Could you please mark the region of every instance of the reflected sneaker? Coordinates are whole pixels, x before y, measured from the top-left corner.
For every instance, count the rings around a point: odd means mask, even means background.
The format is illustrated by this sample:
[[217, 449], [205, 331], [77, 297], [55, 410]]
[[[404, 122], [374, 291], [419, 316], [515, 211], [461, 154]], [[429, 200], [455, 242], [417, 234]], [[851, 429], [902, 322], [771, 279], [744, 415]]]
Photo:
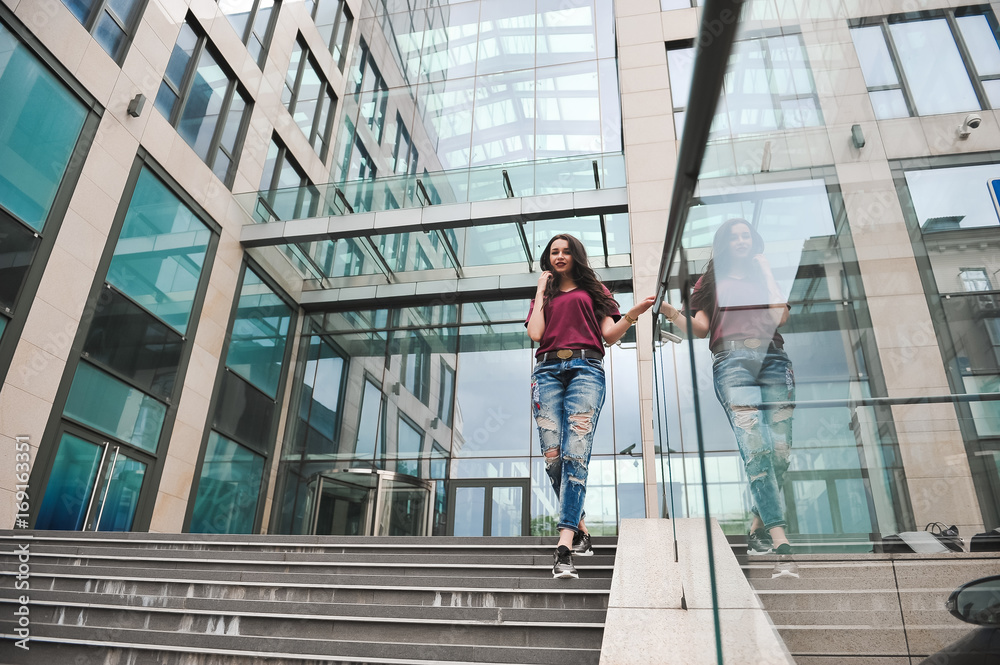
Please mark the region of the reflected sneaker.
[[775, 549], [775, 553], [779, 555], [792, 555], [792, 546], [788, 543], [784, 543]]
[[573, 556], [592, 556], [594, 553], [589, 533], [577, 532], [574, 537], [571, 551]]
[[786, 578], [799, 578], [798, 566], [791, 558], [790, 556], [782, 556], [773, 568], [771, 579]]
[[772, 541], [770, 537], [764, 529], [760, 528], [749, 532], [747, 536], [747, 554], [752, 555], [757, 555], [770, 554], [772, 551]]
[[572, 552], [566, 546], [559, 546], [554, 554], [553, 577], [557, 579], [580, 579], [572, 560]]

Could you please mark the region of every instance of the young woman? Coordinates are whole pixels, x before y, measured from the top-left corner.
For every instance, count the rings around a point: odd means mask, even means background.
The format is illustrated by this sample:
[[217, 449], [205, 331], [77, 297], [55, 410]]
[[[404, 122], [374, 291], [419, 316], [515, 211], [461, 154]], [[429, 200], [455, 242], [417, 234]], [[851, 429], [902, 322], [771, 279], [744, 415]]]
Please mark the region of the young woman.
[[[691, 331], [699, 338], [710, 336], [715, 392], [731, 423], [750, 484], [753, 518], [748, 535], [748, 554], [770, 553], [774, 547], [778, 554], [788, 554], [792, 551], [785, 532], [786, 525], [781, 497], [784, 475], [788, 468], [792, 434], [792, 413], [794, 405], [794, 373], [777, 328], [787, 322], [789, 310], [763, 253], [763, 238], [745, 219], [730, 219], [714, 235], [712, 257], [691, 293]], [[688, 322], [676, 308], [664, 301], [659, 310], [682, 331], [687, 332]]]
[[542, 272], [526, 323], [529, 338], [539, 343], [531, 385], [532, 407], [546, 464], [546, 470], [559, 501], [559, 541], [554, 557], [554, 578], [578, 578], [571, 554], [586, 556], [593, 553], [583, 514], [588, 469], [594, 433], [605, 396], [604, 347], [618, 341], [639, 316], [653, 305], [655, 298], [651, 296], [636, 304], [622, 318], [617, 303], [589, 266], [584, 246], [573, 236], [561, 234], [550, 239], [540, 258]]

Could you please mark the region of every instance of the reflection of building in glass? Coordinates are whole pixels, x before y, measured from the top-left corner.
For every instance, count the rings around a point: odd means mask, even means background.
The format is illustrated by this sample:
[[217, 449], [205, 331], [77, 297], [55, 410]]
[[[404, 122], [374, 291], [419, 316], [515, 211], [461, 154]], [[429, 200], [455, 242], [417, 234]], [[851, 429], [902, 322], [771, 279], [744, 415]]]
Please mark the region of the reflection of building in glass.
[[[662, 0], [660, 12], [632, 0], [399, 1], [393, 0], [228, 1], [169, 12], [160, 3], [100, 2], [82, 15], [69, 5], [52, 8], [65, 20], [33, 25], [0, 8], [0, 207], [0, 429], [6, 438], [28, 433], [33, 447], [31, 524], [41, 528], [151, 531], [320, 533], [549, 534], [555, 513], [526, 399], [533, 352], [523, 326], [545, 242], [558, 231], [576, 234], [623, 307], [655, 289], [682, 130], [692, 119], [697, 2]], [[997, 16], [983, 4], [889, 15], [832, 0], [809, 5], [817, 21], [799, 18], [796, 3], [748, 2], [681, 235], [684, 256], [670, 266], [668, 300], [680, 302], [685, 276], [704, 272], [715, 229], [732, 216], [746, 219], [764, 236], [768, 261], [792, 314], [780, 331], [796, 374], [795, 445], [784, 493], [790, 532], [802, 542], [867, 544], [873, 532], [888, 533], [940, 520], [970, 533], [1000, 524], [1000, 273], [996, 188], [1000, 135], [992, 109], [1000, 76]], [[706, 339], [683, 344], [655, 341], [645, 324], [608, 351], [609, 394], [597, 434], [586, 511], [594, 532], [613, 535], [622, 517], [713, 514], [732, 534], [744, 532], [750, 506], [733, 433], [712, 390], [712, 352]], [[702, 416], [694, 418], [695, 377]]]

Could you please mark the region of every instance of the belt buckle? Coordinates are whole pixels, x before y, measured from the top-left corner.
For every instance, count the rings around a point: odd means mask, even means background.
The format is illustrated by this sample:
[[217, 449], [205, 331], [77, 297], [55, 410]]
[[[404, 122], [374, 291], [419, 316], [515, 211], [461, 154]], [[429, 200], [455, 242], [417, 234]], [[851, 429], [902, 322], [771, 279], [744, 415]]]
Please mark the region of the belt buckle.
[[556, 352], [556, 356], [560, 359], [565, 360], [572, 358], [573, 354], [573, 350], [563, 349]]
[[752, 349], [756, 349], [761, 346], [761, 340], [756, 338], [748, 338], [743, 341], [743, 345], [747, 348]]

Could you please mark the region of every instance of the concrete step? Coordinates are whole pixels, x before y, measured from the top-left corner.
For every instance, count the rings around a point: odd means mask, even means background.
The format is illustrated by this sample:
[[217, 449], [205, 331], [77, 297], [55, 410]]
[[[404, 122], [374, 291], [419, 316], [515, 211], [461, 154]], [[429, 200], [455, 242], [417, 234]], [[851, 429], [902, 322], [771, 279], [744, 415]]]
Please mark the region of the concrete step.
[[78, 573], [63, 573], [61, 568], [51, 572], [32, 568], [32, 589], [114, 595], [226, 599], [231, 600], [375, 604], [395, 604], [455, 607], [499, 607], [606, 610], [611, 580], [605, 578], [572, 580], [532, 579], [532, 584], [520, 586], [522, 580], [514, 579], [516, 585], [505, 584], [511, 578], [434, 578], [414, 577], [400, 578], [396, 585], [387, 585], [384, 576], [362, 576], [340, 577], [329, 580], [293, 574], [271, 575], [262, 581], [241, 580], [238, 572], [233, 572], [231, 581], [185, 575], [183, 579], [172, 578], [156, 570], [132, 571], [138, 574], [124, 575], [113, 569], [103, 569], [98, 576], [90, 569], [80, 569]]
[[[40, 590], [35, 587], [30, 594], [32, 607], [41, 606], [84, 609], [97, 606], [122, 610], [154, 610], [169, 613], [256, 615], [275, 617], [353, 621], [375, 620], [380, 621], [417, 621], [429, 624], [462, 625], [505, 624], [552, 624], [569, 623], [575, 626], [602, 626], [606, 613], [604, 609], [588, 609], [421, 605], [280, 600], [257, 600], [226, 598], [203, 598], [163, 595], [99, 594], [79, 592]], [[0, 598], [0, 604], [14, 605], [13, 599]]]
[[[361, 641], [350, 635], [341, 635], [334, 623], [320, 637], [291, 639], [275, 635], [261, 636], [244, 634], [244, 622], [219, 616], [213, 624], [203, 624], [210, 632], [182, 631], [163, 631], [139, 627], [114, 627], [67, 624], [60, 625], [32, 624], [31, 650], [24, 655], [35, 652], [37, 644], [52, 639], [87, 646], [103, 646], [121, 650], [176, 652], [191, 654], [244, 655], [245, 663], [260, 662], [254, 659], [284, 658], [315, 659], [370, 663], [411, 663], [423, 661], [429, 663], [484, 663], [530, 665], [597, 665], [601, 648], [587, 648], [527, 643], [527, 635], [510, 633], [510, 643], [503, 645], [481, 645], [464, 641], [467, 634], [464, 628], [430, 634], [414, 628], [414, 641], [404, 643], [387, 641]], [[10, 635], [10, 621], [0, 621], [0, 638]], [[20, 661], [25, 665], [34, 665], [28, 661]], [[51, 661], [39, 663], [53, 665]]]

